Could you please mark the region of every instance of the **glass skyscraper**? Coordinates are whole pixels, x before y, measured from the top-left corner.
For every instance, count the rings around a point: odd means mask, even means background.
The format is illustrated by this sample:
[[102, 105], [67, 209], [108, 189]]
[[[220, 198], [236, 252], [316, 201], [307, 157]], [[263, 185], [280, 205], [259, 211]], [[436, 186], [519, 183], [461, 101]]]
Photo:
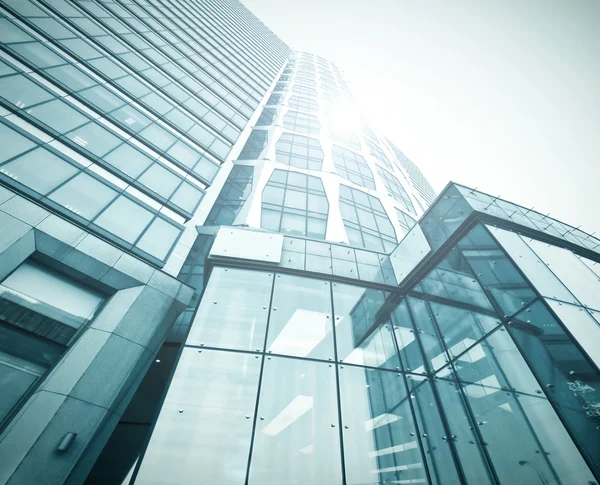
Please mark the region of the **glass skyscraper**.
[[598, 485], [600, 477], [600, 239], [537, 212], [452, 182], [437, 196], [416, 165], [366, 121], [338, 67], [322, 57], [292, 50], [236, 0], [0, 0], [0, 485], [166, 485], [170, 484], [293, 485], [467, 484], [472, 485]]

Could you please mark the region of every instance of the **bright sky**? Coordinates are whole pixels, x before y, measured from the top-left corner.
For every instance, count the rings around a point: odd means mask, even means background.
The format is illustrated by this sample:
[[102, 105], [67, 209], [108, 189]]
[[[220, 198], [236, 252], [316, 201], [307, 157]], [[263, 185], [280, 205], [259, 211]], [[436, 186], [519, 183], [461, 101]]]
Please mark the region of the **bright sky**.
[[322, 55], [340, 67], [373, 126], [384, 132], [423, 171], [438, 193], [450, 179], [543, 212], [589, 232], [600, 230], [600, 0], [453, 0], [241, 0], [245, 5], [292, 48]]

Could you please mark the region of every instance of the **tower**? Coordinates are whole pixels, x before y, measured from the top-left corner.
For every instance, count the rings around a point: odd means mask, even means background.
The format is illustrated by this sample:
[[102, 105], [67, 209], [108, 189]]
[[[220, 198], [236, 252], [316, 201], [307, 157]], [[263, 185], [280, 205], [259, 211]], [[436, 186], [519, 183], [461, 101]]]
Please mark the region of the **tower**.
[[595, 484], [600, 474], [597, 389], [599, 385], [600, 239], [548, 216], [452, 182], [437, 197], [418, 167], [364, 117], [337, 65], [313, 53], [293, 51], [236, 0], [0, 0], [0, 21], [0, 484], [282, 484], [355, 485], [391, 483], [468, 484]]

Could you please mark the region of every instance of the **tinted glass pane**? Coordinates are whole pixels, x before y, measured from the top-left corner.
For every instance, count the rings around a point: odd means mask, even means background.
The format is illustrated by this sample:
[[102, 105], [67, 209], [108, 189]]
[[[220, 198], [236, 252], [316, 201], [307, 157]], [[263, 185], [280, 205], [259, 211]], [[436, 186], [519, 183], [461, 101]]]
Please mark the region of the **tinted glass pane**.
[[248, 350], [263, 349], [273, 279], [274, 275], [269, 273], [229, 268], [214, 267], [187, 340], [187, 344], [212, 346]]
[[254, 440], [248, 485], [290, 485], [299, 483], [337, 485], [342, 483], [336, 388], [335, 369], [327, 364], [304, 360], [273, 357], [265, 361], [259, 401], [257, 427]]
[[111, 201], [116, 197], [117, 192], [96, 179], [84, 173], [81, 173], [72, 179], [52, 193], [49, 198], [58, 203], [78, 215], [87, 219], [91, 219]]
[[248, 354], [204, 350], [200, 353], [195, 349], [187, 348], [183, 352], [169, 389], [136, 481], [140, 483], [162, 485], [166, 483], [197, 484], [199, 480], [204, 483], [243, 485], [245, 479], [253, 420], [245, 418], [254, 414], [260, 367], [260, 360]]
[[336, 338], [338, 349], [338, 358], [348, 363], [393, 369], [399, 368], [400, 364], [394, 345], [392, 327], [389, 321], [382, 323], [377, 323], [377, 313], [381, 309], [386, 296], [382, 291], [335, 283], [333, 289], [336, 332]]
[[94, 222], [99, 226], [109, 231], [128, 242], [133, 243], [152, 219], [153, 215], [148, 211], [124, 196], [120, 196], [116, 201], [111, 204]]
[[334, 355], [331, 319], [331, 300], [329, 283], [321, 280], [278, 274], [275, 283], [267, 344], [267, 350], [276, 353], [324, 359], [332, 359]]
[[339, 371], [345, 460], [347, 485], [362, 485], [368, 483], [395, 483], [398, 479], [402, 483], [427, 483], [426, 476], [408, 396], [401, 376], [394, 372], [390, 372], [346, 366]]
[[8, 175], [18, 182], [42, 194], [45, 194], [57, 186], [77, 173], [79, 171], [75, 167], [57, 156], [44, 149], [39, 148], [21, 157], [1, 166], [0, 171]]
[[407, 301], [403, 300], [391, 313], [391, 319], [394, 327], [394, 331], [404, 370], [417, 373], [425, 373], [424, 360], [419, 344], [415, 336], [415, 332], [410, 314], [408, 308]]
[[470, 386], [467, 396], [488, 451], [501, 483], [524, 483], [556, 484], [595, 483], [594, 478], [547, 400], [542, 397], [505, 392], [483, 386]]
[[159, 259], [164, 259], [167, 255], [181, 231], [180, 229], [161, 218], [156, 218], [137, 244], [137, 247]]

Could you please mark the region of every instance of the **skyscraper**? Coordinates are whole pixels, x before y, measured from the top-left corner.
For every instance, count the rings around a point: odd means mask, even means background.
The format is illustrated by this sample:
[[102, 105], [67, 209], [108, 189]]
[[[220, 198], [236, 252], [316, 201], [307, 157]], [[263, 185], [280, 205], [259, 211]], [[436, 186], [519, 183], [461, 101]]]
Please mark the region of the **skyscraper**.
[[597, 484], [600, 473], [600, 370], [600, 239], [516, 204], [450, 182], [438, 197], [417, 166], [365, 119], [337, 65], [311, 53], [294, 52], [236, 0], [0, 0], [0, 484], [274, 484], [358, 485], [375, 484]]

